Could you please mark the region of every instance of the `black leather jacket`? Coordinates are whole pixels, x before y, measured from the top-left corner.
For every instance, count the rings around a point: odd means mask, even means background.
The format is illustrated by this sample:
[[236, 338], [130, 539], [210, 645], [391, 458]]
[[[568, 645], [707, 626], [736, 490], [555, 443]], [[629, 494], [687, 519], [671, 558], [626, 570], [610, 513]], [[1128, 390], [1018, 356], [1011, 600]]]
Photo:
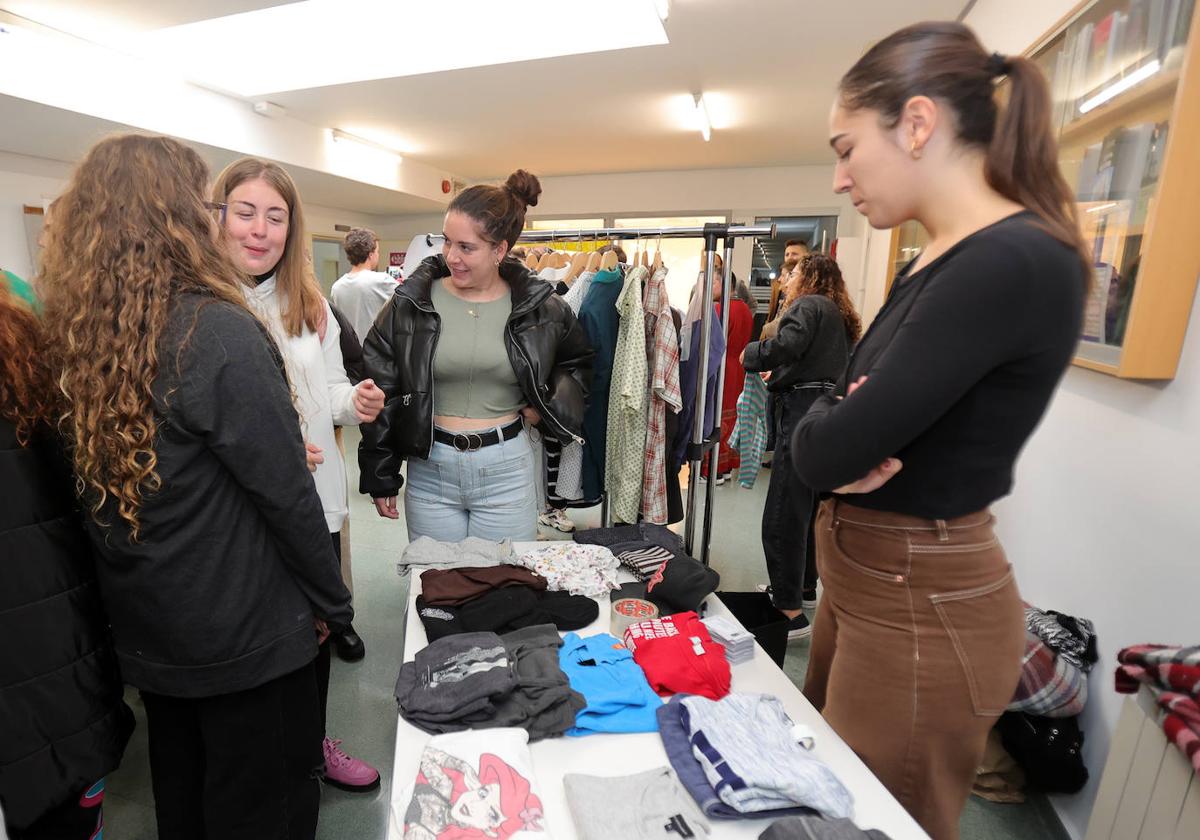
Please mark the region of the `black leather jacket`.
[[[431, 285], [450, 273], [441, 255], [427, 258], [397, 290], [369, 332], [364, 345], [366, 373], [387, 396], [384, 409], [373, 423], [361, 425], [362, 439], [359, 450], [360, 491], [377, 498], [396, 496], [403, 483], [399, 471], [405, 457], [427, 458], [432, 447], [434, 406], [433, 360], [442, 324], [431, 302]], [[593, 351], [586, 334], [567, 304], [554, 294], [551, 285], [537, 278], [516, 260], [506, 259], [500, 266], [501, 276], [511, 288], [512, 310], [504, 335], [508, 355], [527, 402], [542, 415], [541, 431], [563, 442], [581, 439], [583, 416], [592, 376], [591, 365]]]

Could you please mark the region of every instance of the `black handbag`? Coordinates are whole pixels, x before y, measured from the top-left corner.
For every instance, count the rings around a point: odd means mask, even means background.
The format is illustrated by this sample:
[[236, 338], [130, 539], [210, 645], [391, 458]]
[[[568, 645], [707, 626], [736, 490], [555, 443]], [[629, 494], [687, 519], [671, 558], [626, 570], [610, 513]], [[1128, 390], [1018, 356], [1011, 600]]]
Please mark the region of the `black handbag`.
[[1077, 717], [1052, 718], [1017, 712], [1005, 712], [996, 725], [1001, 736], [1004, 747], [1024, 771], [1029, 789], [1050, 793], [1076, 793], [1085, 785], [1089, 777], [1082, 755], [1084, 736], [1079, 726]]

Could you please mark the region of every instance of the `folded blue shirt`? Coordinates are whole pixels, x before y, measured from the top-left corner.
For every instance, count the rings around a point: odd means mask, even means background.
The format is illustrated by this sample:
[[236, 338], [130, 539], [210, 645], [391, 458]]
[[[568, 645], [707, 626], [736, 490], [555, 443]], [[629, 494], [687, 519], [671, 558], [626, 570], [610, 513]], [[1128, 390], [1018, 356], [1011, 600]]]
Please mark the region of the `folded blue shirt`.
[[657, 710], [662, 706], [662, 701], [648, 683], [644, 673], [621, 642], [609, 634], [598, 634], [584, 638], [568, 632], [559, 651], [560, 665], [568, 677], [572, 689], [583, 695], [588, 705], [576, 715], [576, 726], [565, 733], [574, 736], [602, 733], [654, 732], [658, 730]]

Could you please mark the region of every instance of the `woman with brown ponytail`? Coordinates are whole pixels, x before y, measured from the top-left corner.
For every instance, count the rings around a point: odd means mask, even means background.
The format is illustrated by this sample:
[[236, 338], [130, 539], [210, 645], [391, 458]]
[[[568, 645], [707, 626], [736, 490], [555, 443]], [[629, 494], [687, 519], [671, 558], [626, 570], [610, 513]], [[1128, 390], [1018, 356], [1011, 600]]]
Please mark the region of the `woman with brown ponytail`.
[[425, 259], [379, 314], [364, 343], [366, 370], [387, 397], [377, 421], [362, 426], [360, 490], [373, 496], [379, 515], [395, 519], [401, 465], [408, 459], [405, 509], [409, 540], [425, 536], [448, 542], [468, 538], [534, 540], [538, 513], [533, 451], [524, 424], [535, 426], [564, 443], [579, 439], [591, 376], [592, 347], [569, 306], [520, 262], [506, 258], [523, 228], [527, 207], [536, 205], [541, 188], [536, 176], [519, 169], [501, 186], [479, 185], [463, 191], [450, 205], [445, 218], [443, 254]]
[[[796, 427], [792, 456], [804, 484], [834, 494], [822, 503], [816, 522], [819, 572], [825, 588], [815, 621], [805, 694], [934, 839], [953, 838], [990, 728], [1013, 696], [1024, 644], [1022, 604], [1012, 572], [994, 533], [989, 505], [1010, 491], [1016, 457], [1042, 416], [1075, 348], [1089, 273], [1069, 190], [1058, 169], [1047, 84], [1036, 66], [1024, 58], [989, 55], [970, 30], [958, 23], [922, 23], [902, 29], [873, 46], [843, 78], [831, 116], [831, 144], [837, 156], [834, 184], [878, 230], [916, 219], [931, 235], [927, 249], [897, 277], [888, 299], [856, 349], [835, 394], [821, 397]], [[1008, 77], [1007, 105], [998, 106], [997, 80]]]

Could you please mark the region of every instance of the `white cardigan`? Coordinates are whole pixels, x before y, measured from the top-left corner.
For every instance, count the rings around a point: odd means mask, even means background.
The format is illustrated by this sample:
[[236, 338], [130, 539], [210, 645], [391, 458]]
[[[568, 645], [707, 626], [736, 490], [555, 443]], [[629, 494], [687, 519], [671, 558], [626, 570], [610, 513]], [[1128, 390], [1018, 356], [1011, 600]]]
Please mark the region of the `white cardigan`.
[[283, 356], [300, 417], [302, 433], [306, 441], [322, 448], [324, 460], [312, 475], [322, 503], [329, 533], [339, 532], [348, 514], [347, 481], [344, 460], [335, 440], [334, 426], [360, 425], [353, 401], [355, 387], [346, 376], [340, 346], [340, 327], [325, 303], [327, 326], [323, 340], [305, 325], [300, 336], [288, 336], [282, 322], [283, 303], [273, 275], [257, 286], [245, 288], [246, 300], [272, 332]]

